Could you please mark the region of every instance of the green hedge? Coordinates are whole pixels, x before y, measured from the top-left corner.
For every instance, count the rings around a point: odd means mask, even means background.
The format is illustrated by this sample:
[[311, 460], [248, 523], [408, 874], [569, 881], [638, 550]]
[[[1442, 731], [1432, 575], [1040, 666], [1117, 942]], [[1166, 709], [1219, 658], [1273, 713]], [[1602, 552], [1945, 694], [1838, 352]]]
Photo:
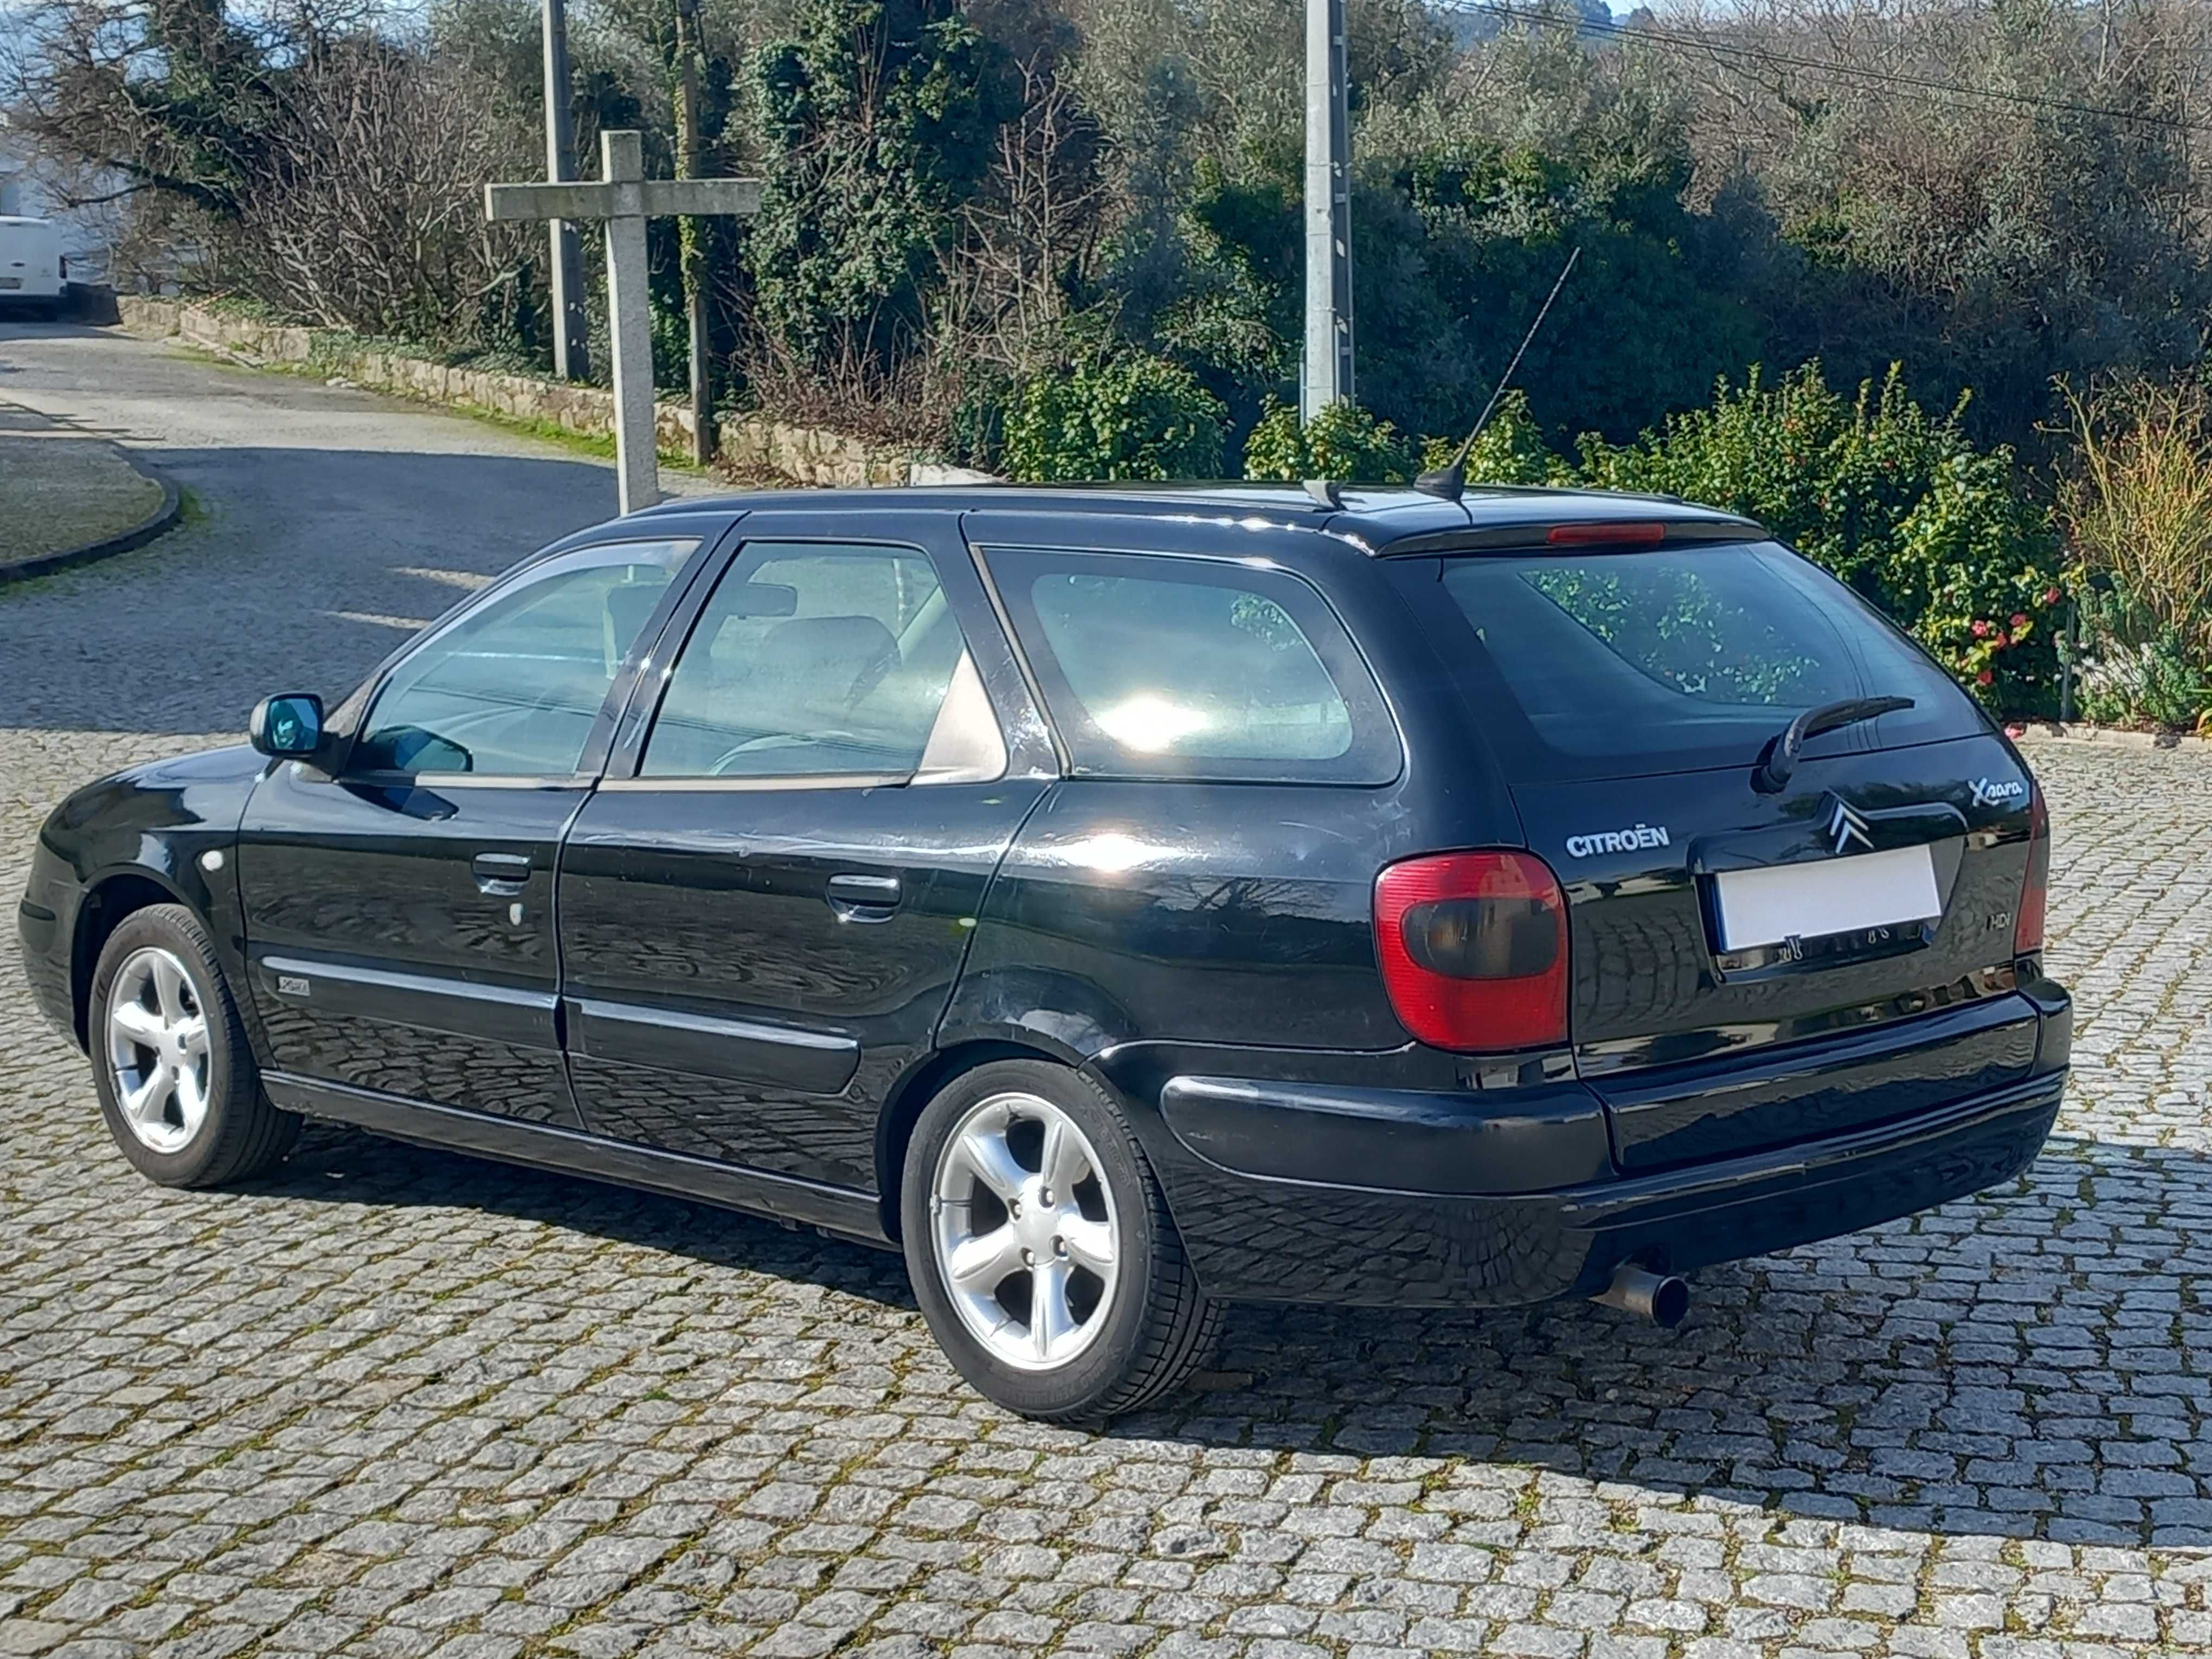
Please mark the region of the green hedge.
[[[1829, 387], [1814, 363], [1769, 386], [1754, 369], [1741, 386], [1721, 383], [1710, 406], [1676, 416], [1626, 446], [1585, 437], [1577, 463], [1550, 452], [1519, 392], [1505, 396], [1468, 457], [1469, 483], [1569, 485], [1674, 495], [1753, 517], [1881, 607], [1989, 706], [2021, 715], [2056, 712], [2060, 555], [2047, 513], [2027, 496], [2009, 449], [1976, 450], [1960, 428], [1957, 412], [1934, 417], [1907, 395], [1897, 368], [1849, 400]], [[1301, 432], [1293, 410], [1271, 406], [1246, 448], [1249, 477], [1387, 480], [1411, 476], [1411, 446], [1369, 413], [1342, 404]], [[1457, 441], [1431, 439], [1420, 464], [1442, 465]]]
[[1011, 477], [1030, 482], [1213, 478], [1221, 475], [1225, 408], [1188, 370], [1168, 360], [1133, 348], [1081, 357], [1068, 364], [1032, 375], [1020, 386], [1004, 415], [1004, 463]]
[[1607, 489], [1670, 494], [1751, 516], [1881, 606], [1990, 706], [2021, 715], [2056, 711], [2060, 554], [2046, 512], [2027, 496], [2009, 449], [1975, 450], [1952, 415], [1933, 417], [1907, 395], [1896, 366], [1879, 386], [1868, 381], [1850, 401], [1827, 386], [1816, 363], [1769, 387], [1754, 371], [1741, 388], [1722, 384], [1711, 407], [1675, 416], [1629, 446], [1585, 441], [1579, 472], [1588, 483]]
[[1348, 483], [1407, 483], [1415, 476], [1419, 464], [1417, 445], [1390, 424], [1356, 404], [1341, 401], [1325, 409], [1313, 422], [1301, 425], [1297, 409], [1269, 397], [1244, 448], [1247, 478], [1293, 482], [1324, 478]]

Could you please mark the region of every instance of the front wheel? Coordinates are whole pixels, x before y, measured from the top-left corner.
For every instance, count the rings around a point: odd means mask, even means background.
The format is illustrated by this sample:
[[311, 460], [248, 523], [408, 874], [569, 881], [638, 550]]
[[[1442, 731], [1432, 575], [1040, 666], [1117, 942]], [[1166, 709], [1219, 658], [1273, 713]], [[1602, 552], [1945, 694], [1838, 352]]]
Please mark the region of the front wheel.
[[1146, 1156], [1115, 1104], [1081, 1074], [1040, 1060], [994, 1062], [959, 1077], [925, 1108], [910, 1143], [902, 1182], [901, 1231], [917, 1299], [936, 1339], [968, 1382], [996, 1403], [1027, 1417], [1057, 1422], [1096, 1420], [1133, 1409], [1171, 1391], [1213, 1348], [1219, 1308], [1202, 1296]]
[[189, 909], [165, 903], [128, 915], [107, 939], [94, 970], [88, 1032], [102, 1114], [120, 1150], [143, 1175], [167, 1187], [201, 1188], [252, 1176], [279, 1162], [296, 1139], [301, 1120], [268, 1102], [238, 1012], [205, 929]]

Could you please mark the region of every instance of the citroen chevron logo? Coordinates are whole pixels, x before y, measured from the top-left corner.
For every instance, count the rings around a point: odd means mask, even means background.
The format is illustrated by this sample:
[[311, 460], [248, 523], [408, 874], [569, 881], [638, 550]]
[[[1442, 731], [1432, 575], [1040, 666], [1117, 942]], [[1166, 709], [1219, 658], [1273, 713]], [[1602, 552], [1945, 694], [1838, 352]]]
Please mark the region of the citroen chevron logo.
[[1826, 831], [1832, 840], [1832, 851], [1838, 855], [1844, 854], [1853, 842], [1871, 851], [1872, 844], [1867, 821], [1856, 811], [1839, 798], [1832, 798], [1834, 804], [1826, 825]]

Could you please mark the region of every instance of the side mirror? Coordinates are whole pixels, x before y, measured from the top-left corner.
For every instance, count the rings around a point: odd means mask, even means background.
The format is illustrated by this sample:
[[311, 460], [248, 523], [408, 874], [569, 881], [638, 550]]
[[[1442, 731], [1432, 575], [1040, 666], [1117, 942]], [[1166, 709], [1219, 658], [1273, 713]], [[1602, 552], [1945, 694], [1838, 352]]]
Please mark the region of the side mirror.
[[248, 738], [254, 750], [273, 757], [300, 758], [313, 757], [320, 747], [324, 735], [323, 707], [319, 697], [313, 694], [280, 694], [263, 699], [254, 708], [249, 720]]

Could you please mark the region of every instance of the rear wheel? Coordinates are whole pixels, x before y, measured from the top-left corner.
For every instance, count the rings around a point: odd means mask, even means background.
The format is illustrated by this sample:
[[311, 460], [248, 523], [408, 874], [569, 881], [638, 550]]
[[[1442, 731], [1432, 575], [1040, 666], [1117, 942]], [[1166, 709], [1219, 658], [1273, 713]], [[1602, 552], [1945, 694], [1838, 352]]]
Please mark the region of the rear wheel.
[[266, 1100], [241, 1022], [204, 928], [188, 908], [161, 904], [135, 912], [117, 927], [101, 952], [93, 981], [88, 1036], [102, 1113], [118, 1147], [140, 1171], [161, 1184], [191, 1188], [211, 1186], [258, 1174], [281, 1160], [296, 1139], [301, 1120]]
[[1048, 1421], [1090, 1421], [1131, 1410], [1170, 1392], [1213, 1347], [1218, 1307], [1202, 1297], [1145, 1154], [1115, 1103], [1079, 1073], [1041, 1061], [999, 1061], [961, 1076], [924, 1109], [909, 1146], [901, 1192], [903, 1244], [918, 1300], [937, 1340], [966, 1379], [992, 1401], [1021, 1414]]

